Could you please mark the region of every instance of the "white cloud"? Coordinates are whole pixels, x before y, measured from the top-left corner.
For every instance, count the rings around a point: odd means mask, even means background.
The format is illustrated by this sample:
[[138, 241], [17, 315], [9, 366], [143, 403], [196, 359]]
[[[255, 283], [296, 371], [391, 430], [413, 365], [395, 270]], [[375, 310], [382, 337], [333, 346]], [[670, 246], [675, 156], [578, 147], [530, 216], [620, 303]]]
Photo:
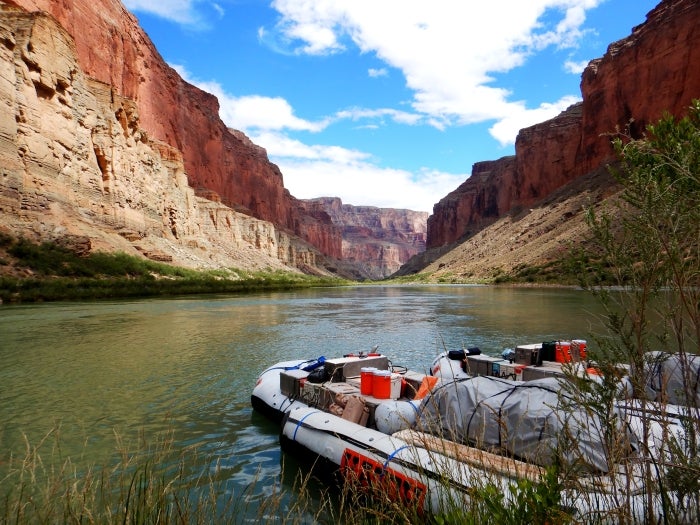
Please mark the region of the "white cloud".
[[219, 17], [219, 18], [223, 18], [225, 14], [225, 10], [224, 9], [220, 4], [216, 3], [212, 3], [211, 5], [214, 10], [215, 10]]
[[307, 161], [287, 159], [274, 159], [284, 175], [285, 187], [298, 198], [312, 198], [322, 196], [340, 197], [344, 203], [358, 205], [367, 205], [392, 208], [404, 208], [419, 211], [432, 212], [433, 205], [467, 178], [468, 174], [450, 174], [429, 170], [413, 173], [402, 170], [381, 168], [367, 162], [358, 162], [342, 163], [334, 161]]
[[257, 130], [291, 130], [317, 132], [322, 130], [330, 123], [329, 119], [315, 122], [302, 119], [294, 115], [293, 107], [282, 97], [269, 97], [254, 95], [237, 97], [226, 92], [218, 82], [212, 81], [204, 81], [193, 78], [185, 68], [179, 65], [170, 64], [184, 79], [203, 90], [217, 97], [220, 107], [220, 116], [227, 126], [251, 133]]
[[544, 103], [539, 107], [535, 109], [528, 109], [522, 104], [514, 104], [511, 106], [512, 112], [509, 116], [501, 119], [489, 129], [490, 134], [503, 146], [511, 144], [519, 131], [524, 128], [547, 120], [557, 115], [570, 106], [580, 101], [578, 97], [567, 96], [554, 103]]
[[279, 159], [296, 159], [306, 161], [320, 161], [327, 162], [331, 161], [346, 165], [367, 161], [371, 156], [366, 153], [337, 146], [309, 145], [280, 133], [266, 131], [249, 135], [251, 140], [257, 144], [262, 145], [267, 151], [269, 156]]
[[197, 81], [181, 66], [173, 65], [183, 78], [218, 97], [221, 117], [228, 126], [243, 130], [253, 142], [265, 148], [270, 159], [279, 166], [284, 178], [285, 187], [297, 198], [312, 198], [322, 196], [335, 196], [349, 204], [410, 209], [431, 212], [433, 205], [467, 178], [469, 174], [451, 174], [425, 169], [417, 173], [401, 170], [380, 167], [373, 163], [371, 155], [365, 152], [333, 145], [310, 145], [290, 137], [286, 133], [293, 130], [318, 131], [336, 120], [375, 121], [386, 118], [405, 124], [414, 124], [421, 119], [420, 115], [388, 109], [373, 110], [361, 108], [348, 109], [320, 122], [310, 122], [296, 117], [287, 101], [277, 97], [246, 96], [236, 97], [225, 92], [218, 83]]
[[412, 105], [415, 111], [426, 115], [426, 121], [439, 128], [496, 120], [494, 135], [501, 143], [513, 143], [517, 130], [510, 125], [517, 120], [527, 126], [554, 116], [561, 102], [553, 102], [534, 109], [526, 109], [521, 102], [510, 100], [511, 92], [506, 88], [493, 85], [493, 74], [508, 71], [523, 64], [530, 55], [549, 46], [560, 48], [575, 46], [584, 34], [582, 28], [587, 10], [597, 6], [602, 0], [494, 0], [489, 2], [467, 3], [450, 0], [402, 0], [398, 10], [396, 3], [388, 0], [274, 0], [272, 6], [282, 15], [275, 29], [293, 52], [315, 54], [340, 52], [352, 41], [363, 53], [373, 53], [388, 65], [402, 71], [408, 88], [414, 93]]
[[[192, 29], [209, 29], [206, 11], [211, 11], [210, 17], [221, 19], [225, 16], [225, 11], [221, 4], [210, 0], [123, 0], [125, 7], [134, 13], [139, 12], [148, 13]], [[206, 10], [203, 6], [207, 6]]]
[[383, 121], [386, 117], [394, 122], [407, 125], [414, 125], [419, 123], [425, 118], [419, 114], [401, 111], [388, 108], [373, 109], [363, 108], [350, 108], [352, 109], [342, 110], [335, 114], [335, 120], [344, 120], [348, 119], [354, 121], [367, 120]]
[[[502, 145], [511, 145], [520, 129], [551, 118], [579, 99], [573, 95], [529, 109], [525, 101], [511, 101], [512, 92], [505, 87], [495, 85], [494, 75], [522, 65], [530, 55], [548, 46], [572, 46], [580, 36], [586, 10], [600, 0], [495, 0], [469, 8], [450, 0], [435, 0], [428, 5], [422, 0], [402, 0], [400, 11], [384, 0], [275, 0], [273, 6], [284, 16], [277, 27], [259, 29], [259, 40], [282, 52], [316, 54], [340, 52], [353, 42], [363, 53], [373, 53], [388, 65], [402, 71], [413, 96], [409, 112], [386, 108], [346, 108], [315, 122], [296, 116], [290, 102], [280, 97], [235, 96], [225, 91], [218, 83], [189, 80], [219, 98], [221, 117], [228, 126], [245, 131], [253, 141], [266, 149], [271, 160], [279, 165], [284, 177], [286, 189], [299, 198], [310, 198], [324, 195], [340, 197], [346, 203], [431, 211], [433, 205], [467, 178], [468, 173], [452, 174], [426, 169], [416, 172], [379, 167], [366, 152], [335, 146], [306, 143], [288, 136], [291, 131], [319, 132], [342, 119], [357, 122], [363, 127], [383, 126], [389, 121], [406, 125], [426, 124], [440, 129], [483, 122], [494, 121], [488, 132]], [[383, 76], [388, 68], [368, 70], [369, 76]], [[546, 11], [549, 26], [541, 22]]]
[[388, 76], [388, 70], [385, 68], [381, 68], [377, 69], [373, 68], [369, 68], [371, 69], [368, 69], [368, 75], [373, 78], [384, 77]]
[[290, 47], [294, 47], [294, 43], [301, 41], [303, 44], [295, 48], [296, 53], [313, 54], [327, 54], [341, 51], [345, 48], [338, 39], [338, 34], [343, 32], [343, 26], [336, 20], [342, 16], [342, 10], [338, 9], [332, 2], [318, 2], [314, 0], [284, 0], [284, 9], [279, 9], [274, 1], [272, 6], [287, 14], [277, 24], [277, 33], [281, 35], [286, 44]]
[[403, 170], [380, 167], [373, 163], [370, 154], [337, 146], [309, 145], [279, 133], [264, 132], [249, 136], [255, 143], [264, 146], [271, 160], [277, 164], [283, 174], [285, 187], [297, 198], [313, 198], [321, 196], [340, 197], [343, 203], [393, 208], [404, 208], [420, 211], [432, 212], [433, 205], [463, 182], [470, 175], [445, 173], [434, 170], [424, 169], [416, 173]]
[[324, 130], [331, 124], [340, 120], [371, 121], [367, 126], [382, 122], [386, 119], [405, 125], [416, 125], [425, 119], [422, 115], [388, 108], [373, 109], [361, 108], [352, 108], [338, 111], [333, 115], [317, 121], [309, 121], [295, 116], [292, 106], [284, 98], [253, 95], [237, 97], [226, 92], [218, 82], [194, 79], [183, 66], [170, 64], [184, 79], [203, 90], [216, 96], [220, 106], [220, 117], [230, 127], [241, 130], [251, 135], [263, 131], [279, 131], [283, 130], [317, 132]]
[[569, 73], [581, 75], [590, 61], [585, 60], [577, 62], [571, 60], [567, 60], [564, 64], [564, 69]]
[[319, 131], [327, 127], [327, 122], [312, 122], [295, 116], [291, 105], [284, 99], [280, 97], [267, 97], [254, 95], [250, 96], [234, 97], [219, 94], [219, 99], [221, 106], [222, 119], [234, 127], [245, 130], [256, 129], [282, 129], [312, 131]]

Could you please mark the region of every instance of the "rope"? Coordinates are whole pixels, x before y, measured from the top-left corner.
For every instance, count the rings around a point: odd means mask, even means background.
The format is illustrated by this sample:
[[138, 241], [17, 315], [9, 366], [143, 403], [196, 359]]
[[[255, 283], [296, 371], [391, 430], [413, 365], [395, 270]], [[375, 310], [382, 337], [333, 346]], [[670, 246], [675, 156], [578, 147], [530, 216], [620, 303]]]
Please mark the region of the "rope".
[[397, 449], [388, 456], [386, 461], [383, 466], [383, 470], [385, 471], [388, 467], [389, 463], [390, 463], [397, 453], [404, 449], [408, 448], [408, 445], [404, 445]]

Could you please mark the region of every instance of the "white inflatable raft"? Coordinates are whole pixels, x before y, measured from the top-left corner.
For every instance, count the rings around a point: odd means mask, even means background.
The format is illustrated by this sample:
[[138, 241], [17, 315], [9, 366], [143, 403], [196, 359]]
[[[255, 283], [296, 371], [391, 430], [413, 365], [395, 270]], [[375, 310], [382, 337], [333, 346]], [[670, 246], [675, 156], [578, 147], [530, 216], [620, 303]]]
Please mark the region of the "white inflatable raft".
[[[458, 497], [467, 503], [471, 492], [487, 483], [497, 486], [508, 500], [512, 495], [509, 486], [519, 479], [540, 480], [544, 472], [543, 467], [418, 431], [420, 414], [428, 409], [428, 401], [415, 398], [421, 386], [437, 384], [436, 390], [472, 379], [458, 362], [443, 354], [435, 359], [430, 369], [443, 376], [438, 378], [407, 371], [402, 375], [402, 396], [395, 399], [380, 399], [360, 394], [360, 380], [354, 375], [370, 358], [348, 357], [337, 360], [316, 359], [281, 362], [267, 369], [260, 375], [251, 397], [252, 407], [281, 423], [280, 443], [284, 450], [338, 470], [345, 476], [390, 491], [392, 495], [429, 512], [440, 512]], [[667, 501], [644, 483], [643, 471], [649, 463], [628, 463], [609, 472], [597, 472], [577, 477], [576, 486], [562, 490], [561, 505], [574, 514], [574, 518], [587, 521], [616, 522], [616, 510], [623, 506], [635, 522], [647, 519], [650, 508], [656, 514], [654, 520], [666, 514]], [[673, 434], [682, 442], [682, 407], [667, 406], [655, 416], [649, 417], [649, 405], [630, 401], [620, 405], [619, 409], [631, 431], [648, 437], [641, 445], [661, 465], [666, 450], [665, 441]], [[675, 510], [682, 509], [674, 518], [683, 522], [696, 523], [698, 516], [691, 496], [673, 494]], [[350, 417], [343, 411], [336, 411], [339, 398], [358, 398], [369, 416], [358, 421], [357, 413]], [[330, 380], [322, 383], [309, 383], [310, 372], [322, 367]], [[522, 388], [526, 383], [492, 378], [505, 387]], [[385, 356], [375, 356], [374, 363], [384, 364]], [[434, 395], [427, 398], [437, 404]]]

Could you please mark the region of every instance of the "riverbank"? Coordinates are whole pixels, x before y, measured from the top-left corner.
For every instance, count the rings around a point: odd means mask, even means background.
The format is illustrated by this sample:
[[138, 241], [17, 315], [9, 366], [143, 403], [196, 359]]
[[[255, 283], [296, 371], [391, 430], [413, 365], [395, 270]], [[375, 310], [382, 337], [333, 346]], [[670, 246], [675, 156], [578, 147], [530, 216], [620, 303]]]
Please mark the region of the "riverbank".
[[[0, 234], [0, 304], [168, 296], [226, 293], [243, 293], [358, 284], [341, 278], [305, 274], [291, 268], [287, 271], [271, 270], [254, 271], [229, 268], [214, 270], [193, 270], [123, 254], [98, 252], [80, 255], [71, 249], [52, 243], [38, 244]], [[425, 272], [381, 281], [385, 284], [485, 284], [571, 286], [576, 279], [561, 265], [553, 272], [519, 272], [512, 275], [501, 275], [491, 279], [478, 279]], [[366, 281], [362, 284], [376, 284]]]
[[223, 293], [238, 293], [340, 285], [348, 281], [336, 278], [308, 275], [290, 270], [247, 271], [233, 268], [200, 271], [187, 269], [119, 253], [108, 254], [100, 252], [80, 255], [69, 249], [50, 243], [38, 244], [4, 235], [0, 239], [0, 304], [52, 301], [105, 299]]

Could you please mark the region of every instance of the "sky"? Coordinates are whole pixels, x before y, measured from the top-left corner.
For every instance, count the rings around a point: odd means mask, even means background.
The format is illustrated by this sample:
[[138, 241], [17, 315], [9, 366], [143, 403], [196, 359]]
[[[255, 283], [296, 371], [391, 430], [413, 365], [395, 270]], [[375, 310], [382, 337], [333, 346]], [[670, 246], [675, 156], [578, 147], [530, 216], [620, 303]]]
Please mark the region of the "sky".
[[517, 130], [550, 119], [581, 99], [580, 75], [590, 60], [602, 57], [611, 42], [627, 37], [659, 0], [123, 0], [124, 5], [135, 15], [165, 60], [187, 81], [218, 97], [221, 117], [227, 126], [243, 131], [255, 143], [265, 148], [271, 161], [280, 167], [286, 188], [297, 198], [340, 197], [345, 204], [398, 208], [431, 212], [434, 204], [469, 178], [473, 163], [513, 155]]

